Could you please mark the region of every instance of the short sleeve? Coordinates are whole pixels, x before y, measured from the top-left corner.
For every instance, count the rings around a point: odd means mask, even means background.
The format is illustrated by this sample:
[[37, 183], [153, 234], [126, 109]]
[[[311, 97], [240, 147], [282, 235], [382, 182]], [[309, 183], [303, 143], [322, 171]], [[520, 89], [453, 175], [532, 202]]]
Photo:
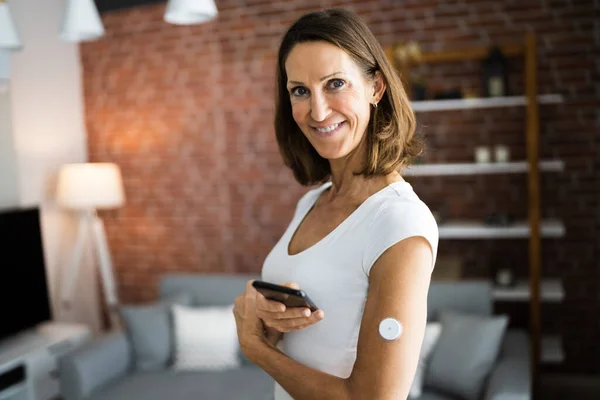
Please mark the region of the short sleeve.
[[368, 276], [372, 267], [381, 255], [389, 248], [395, 244], [409, 237], [420, 236], [425, 238], [431, 246], [433, 258], [431, 269], [432, 271], [436, 261], [439, 237], [437, 222], [426, 204], [419, 200], [413, 201], [389, 201], [383, 204], [367, 228], [367, 234], [363, 257], [363, 270]]

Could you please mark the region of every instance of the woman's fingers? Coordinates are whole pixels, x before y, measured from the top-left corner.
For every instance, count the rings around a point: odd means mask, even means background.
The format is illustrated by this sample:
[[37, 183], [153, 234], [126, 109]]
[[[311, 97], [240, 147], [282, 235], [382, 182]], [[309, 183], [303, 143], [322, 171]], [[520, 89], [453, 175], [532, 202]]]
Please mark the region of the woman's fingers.
[[[323, 319], [324, 315], [323, 311], [319, 310], [311, 313], [311, 310], [305, 307], [287, 307], [279, 301], [268, 299], [258, 292], [256, 299], [256, 313], [266, 326], [277, 330], [280, 332], [288, 332], [294, 330], [302, 329], [312, 325]], [[292, 288], [299, 289], [299, 285], [294, 282], [288, 282], [281, 285]]]
[[318, 322], [324, 318], [324, 314], [322, 310], [318, 310], [320, 311], [313, 312], [310, 316], [306, 317], [295, 318], [281, 319], [277, 319], [265, 321], [266, 325], [278, 330], [281, 332], [288, 332], [294, 330], [302, 329], [312, 325]]
[[305, 318], [310, 316], [311, 312], [308, 308], [296, 307], [291, 307], [282, 312], [269, 312], [265, 314], [267, 314], [267, 318], [284, 320], [288, 319]]
[[268, 312], [282, 312], [286, 311], [286, 306], [282, 303], [278, 301], [267, 299], [263, 295], [259, 293], [257, 297], [257, 310]]
[[324, 313], [321, 311], [316, 311], [308, 317], [285, 320], [281, 328], [286, 332], [303, 329], [316, 323], [323, 319]]
[[300, 307], [287, 307], [281, 302], [274, 300], [266, 299], [263, 295], [259, 294], [257, 298], [257, 312], [260, 318], [275, 319], [286, 319], [310, 316], [310, 311], [308, 308]]
[[291, 307], [282, 312], [266, 312], [257, 308], [256, 312], [258, 317], [264, 321], [266, 325], [271, 326], [279, 326], [286, 323], [286, 321], [297, 320], [305, 320], [311, 316], [311, 311], [307, 308], [295, 307]]

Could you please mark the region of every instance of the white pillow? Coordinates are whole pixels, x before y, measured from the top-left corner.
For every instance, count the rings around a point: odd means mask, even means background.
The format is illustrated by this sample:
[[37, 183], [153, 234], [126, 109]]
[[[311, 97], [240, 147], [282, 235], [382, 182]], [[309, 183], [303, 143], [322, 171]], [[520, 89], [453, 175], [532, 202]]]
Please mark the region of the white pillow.
[[409, 393], [409, 398], [417, 398], [421, 396], [423, 388], [426, 369], [432, 352], [440, 337], [442, 326], [440, 322], [428, 322], [426, 326], [425, 332], [420, 354], [417, 369]]
[[189, 307], [176, 304], [172, 306], [174, 332], [174, 359], [173, 368], [179, 370], [195, 370], [218, 371], [239, 368], [241, 364], [240, 351], [235, 320], [232, 310], [234, 306], [214, 307]]

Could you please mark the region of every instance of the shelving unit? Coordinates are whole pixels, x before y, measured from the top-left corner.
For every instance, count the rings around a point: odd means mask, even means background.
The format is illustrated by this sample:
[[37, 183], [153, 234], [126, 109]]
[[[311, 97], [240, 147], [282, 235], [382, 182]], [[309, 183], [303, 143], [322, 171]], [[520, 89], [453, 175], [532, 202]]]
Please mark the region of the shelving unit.
[[[411, 102], [412, 107], [415, 112], [426, 112], [456, 110], [477, 109], [523, 106], [527, 104], [528, 100], [527, 96], [504, 96], [506, 97], [483, 98], [452, 99], [446, 100], [437, 100], [415, 101]], [[563, 96], [556, 94], [546, 94], [542, 95], [537, 95], [538, 104], [557, 104], [563, 102]]]
[[[527, 222], [514, 223], [507, 226], [488, 226], [480, 222], [462, 221], [444, 223], [439, 225], [439, 235], [440, 239], [469, 239], [473, 240], [492, 239], [505, 239], [528, 238], [531, 236], [531, 232], [530, 227]], [[564, 236], [565, 229], [561, 221], [556, 220], [541, 221], [541, 236], [549, 238], [556, 238]]]
[[[438, 176], [461, 175], [494, 174], [526, 173], [530, 170], [527, 161], [518, 161], [516, 162], [494, 163], [451, 163], [429, 164], [418, 164], [407, 167], [405, 171], [405, 176]], [[548, 160], [539, 162], [539, 169], [544, 172], [560, 172], [564, 170], [564, 162], [560, 160]]]
[[[518, 281], [513, 287], [507, 288], [495, 288], [493, 292], [493, 297], [495, 301], [512, 302], [529, 301], [531, 295], [528, 281]], [[562, 283], [559, 279], [546, 279], [541, 282], [541, 297], [543, 301], [560, 303], [564, 298], [564, 290]]]
[[[440, 239], [480, 240], [485, 239], [524, 239], [528, 240], [529, 272], [528, 280], [519, 282], [514, 288], [494, 290], [493, 296], [495, 301], [525, 302], [529, 304], [529, 327], [532, 361], [531, 365], [532, 387], [535, 395], [538, 379], [538, 363], [560, 363], [564, 358], [561, 339], [558, 335], [541, 335], [541, 300], [556, 303], [562, 301], [565, 295], [561, 280], [555, 279], [541, 280], [541, 238], [559, 238], [565, 235], [565, 227], [561, 220], [541, 220], [540, 173], [560, 173], [565, 167], [563, 160], [539, 160], [539, 105], [564, 103], [563, 97], [558, 94], [539, 94], [537, 84], [537, 70], [536, 43], [534, 34], [528, 33], [523, 44], [501, 46], [502, 53], [508, 57], [523, 57], [525, 69], [525, 94], [521, 96], [420, 101], [412, 101], [413, 110], [418, 113], [463, 110], [476, 110], [512, 107], [526, 107], [525, 139], [527, 160], [502, 163], [463, 163], [417, 164], [407, 166], [405, 176], [435, 176], [497, 174], [527, 174], [528, 199], [527, 208], [528, 220], [506, 226], [489, 226], [480, 221], [451, 221], [439, 223]], [[449, 63], [465, 61], [479, 61], [488, 55], [489, 48], [481, 47], [462, 50], [420, 54], [420, 62], [424, 64]], [[386, 47], [386, 56], [395, 64], [396, 46]], [[405, 76], [408, 67], [398, 67]]]
[[[58, 373], [59, 359], [67, 353], [74, 351], [92, 338], [92, 331], [86, 325], [55, 322], [49, 321], [15, 335], [0, 342], [0, 382], [4, 382], [3, 387], [0, 391], [0, 400], [31, 400], [54, 399], [61, 396], [60, 382]], [[9, 383], [14, 381], [8, 376], [15, 376], [15, 371], [24, 371], [23, 375], [19, 377], [17, 382]]]

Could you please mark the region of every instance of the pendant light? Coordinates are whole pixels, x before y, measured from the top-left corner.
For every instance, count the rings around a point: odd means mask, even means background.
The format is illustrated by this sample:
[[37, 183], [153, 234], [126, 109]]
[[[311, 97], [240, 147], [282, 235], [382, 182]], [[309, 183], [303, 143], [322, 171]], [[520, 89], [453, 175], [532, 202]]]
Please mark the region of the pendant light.
[[8, 3], [4, 0], [0, 0], [0, 49], [17, 50], [22, 48], [22, 44], [19, 38], [16, 28], [12, 19]]
[[215, 19], [218, 13], [214, 0], [169, 0], [164, 18], [165, 21], [172, 24], [181, 25], [186, 25], [203, 23]]
[[93, 0], [68, 0], [63, 22], [62, 30], [60, 35], [61, 39], [72, 42], [88, 41], [97, 39], [104, 35], [104, 28], [99, 13]]

